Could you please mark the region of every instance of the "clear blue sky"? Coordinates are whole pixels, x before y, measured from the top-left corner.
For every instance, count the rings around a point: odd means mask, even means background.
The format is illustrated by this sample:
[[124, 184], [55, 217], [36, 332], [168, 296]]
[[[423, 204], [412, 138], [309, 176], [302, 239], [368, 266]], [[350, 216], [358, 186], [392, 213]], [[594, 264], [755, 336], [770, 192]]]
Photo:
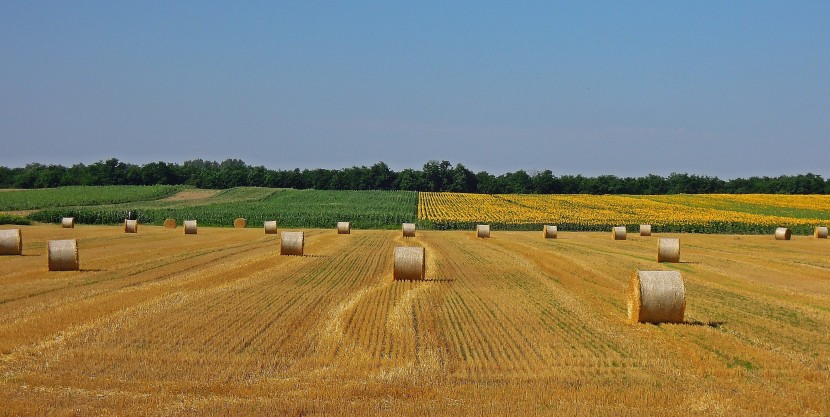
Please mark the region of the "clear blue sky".
[[34, 162], [70, 165], [115, 157], [129, 163], [237, 158], [271, 168], [341, 168], [384, 161], [394, 169], [419, 168], [430, 158], [460, 163], [475, 171], [552, 170], [555, 174], [614, 175], [623, 176], [685, 172], [726, 178], [804, 173], [830, 174], [830, 1], [720, 1], [496, 2], [366, 1], [342, 2], [64, 1], [0, 1], [0, 165], [15, 167]]

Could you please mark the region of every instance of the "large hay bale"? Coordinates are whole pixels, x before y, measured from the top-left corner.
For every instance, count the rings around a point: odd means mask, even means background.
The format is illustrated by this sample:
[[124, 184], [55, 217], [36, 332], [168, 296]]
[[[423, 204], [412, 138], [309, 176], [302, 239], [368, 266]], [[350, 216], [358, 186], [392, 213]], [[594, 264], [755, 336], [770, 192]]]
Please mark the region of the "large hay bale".
[[65, 217], [61, 219], [61, 224], [63, 228], [74, 228], [75, 224], [75, 218], [73, 217]]
[[544, 225], [543, 230], [543, 235], [545, 239], [556, 239], [558, 230], [557, 226], [551, 225]]
[[394, 249], [393, 280], [423, 280], [425, 275], [425, 248], [421, 247], [397, 247]]
[[640, 225], [640, 236], [651, 236], [652, 233], [651, 229], [651, 225]]
[[618, 227], [613, 227], [612, 232], [612, 239], [615, 240], [626, 240], [626, 227], [622, 226]]
[[124, 228], [124, 232], [127, 233], [137, 233], [138, 231], [138, 222], [137, 220], [125, 219]]
[[679, 271], [635, 271], [631, 275], [628, 288], [628, 317], [631, 322], [650, 323], [682, 323], [684, 319], [685, 305], [685, 289], [682, 277]]
[[476, 232], [477, 232], [476, 236], [479, 238], [489, 238], [490, 236], [490, 226], [488, 225], [477, 225], [476, 228]]
[[403, 223], [402, 226], [403, 237], [405, 238], [410, 237], [415, 237], [416, 229], [416, 224], [414, 223]]
[[783, 227], [778, 227], [775, 232], [775, 239], [778, 240], [790, 240], [791, 238], [792, 233], [791, 229]]
[[266, 221], [265, 220], [264, 225], [265, 234], [277, 234], [277, 221]]
[[281, 238], [280, 255], [293, 255], [302, 256], [304, 251], [304, 232], [300, 231], [301, 232], [281, 232]]
[[170, 229], [174, 229], [177, 227], [177, 223], [175, 219], [171, 218], [167, 218], [164, 222], [164, 228]]
[[184, 232], [186, 235], [189, 234], [197, 234], [197, 220], [185, 220], [183, 223], [184, 228]]
[[679, 239], [675, 238], [659, 238], [658, 243], [658, 262], [667, 262], [676, 263], [680, 261], [680, 246]]
[[350, 234], [350, 222], [337, 222], [337, 233], [340, 234]]
[[244, 218], [236, 218], [233, 224], [235, 228], [245, 228], [247, 225], [247, 220]]
[[79, 260], [77, 242], [74, 238], [69, 240], [52, 240], [48, 241], [47, 252], [48, 267], [49, 271], [74, 271], [79, 270]]
[[814, 233], [814, 237], [816, 238], [827, 239], [828, 237], [828, 227], [824, 226], [819, 226], [815, 228]]
[[20, 229], [7, 229], [3, 230], [0, 230], [0, 255], [22, 255], [22, 234]]

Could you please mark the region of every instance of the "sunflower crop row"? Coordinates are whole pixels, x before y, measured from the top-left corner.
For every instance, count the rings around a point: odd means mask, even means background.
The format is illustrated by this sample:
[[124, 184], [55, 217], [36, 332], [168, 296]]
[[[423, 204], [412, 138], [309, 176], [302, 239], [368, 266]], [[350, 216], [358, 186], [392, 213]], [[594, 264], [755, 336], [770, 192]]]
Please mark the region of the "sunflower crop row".
[[[543, 224], [559, 225], [562, 230], [606, 230], [615, 225], [628, 225], [651, 224], [656, 230], [719, 233], [767, 233], [780, 226], [791, 227], [797, 233], [811, 233], [814, 226], [830, 223], [829, 199], [825, 196], [801, 196], [755, 195], [746, 197], [745, 201], [728, 196], [709, 196], [687, 195], [665, 196], [589, 195], [520, 195], [512, 194], [494, 195], [424, 192], [419, 195], [418, 218], [437, 228], [467, 228], [476, 223], [488, 223], [497, 227], [520, 229], [533, 229]], [[770, 202], [768, 211], [775, 213], [786, 212], [787, 206], [781, 206], [790, 197], [794, 197], [794, 210], [798, 215], [789, 216], [763, 213], [766, 201]], [[740, 203], [752, 204], [751, 210], [742, 211]]]

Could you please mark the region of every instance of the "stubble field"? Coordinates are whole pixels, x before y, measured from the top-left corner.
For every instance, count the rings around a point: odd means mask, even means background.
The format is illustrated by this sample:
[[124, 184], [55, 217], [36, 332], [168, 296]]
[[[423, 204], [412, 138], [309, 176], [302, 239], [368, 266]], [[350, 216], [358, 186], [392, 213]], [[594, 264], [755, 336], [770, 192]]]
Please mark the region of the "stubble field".
[[[279, 237], [258, 229], [200, 228], [197, 236], [153, 226], [141, 226], [138, 234], [125, 234], [119, 226], [17, 226], [23, 230], [24, 256], [0, 256], [0, 415], [102, 415], [509, 415], [830, 415], [830, 241], [795, 235], [791, 241], [775, 241], [772, 236], [664, 234], [612, 242], [609, 232], [559, 232], [559, 239], [543, 239], [541, 232], [494, 231], [490, 239], [475, 239], [473, 231], [418, 231], [417, 237], [404, 240], [399, 231], [353, 230], [351, 235], [337, 235], [333, 229], [306, 229], [305, 257], [279, 256]], [[686, 285], [686, 324], [629, 324], [626, 318], [626, 284], [634, 269], [678, 269]], [[392, 251], [398, 245], [420, 245], [427, 249], [427, 281], [392, 281]], [[47, 239], [79, 240], [81, 272], [47, 272], [45, 250]], [[682, 264], [656, 264], [656, 237], [680, 237]]]

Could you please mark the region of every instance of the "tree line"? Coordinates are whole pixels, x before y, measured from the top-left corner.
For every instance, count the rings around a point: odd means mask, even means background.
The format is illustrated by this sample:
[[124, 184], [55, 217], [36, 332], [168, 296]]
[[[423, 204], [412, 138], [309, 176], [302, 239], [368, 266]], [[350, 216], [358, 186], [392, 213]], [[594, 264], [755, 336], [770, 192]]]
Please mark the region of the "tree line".
[[228, 159], [220, 163], [198, 159], [177, 163], [155, 162], [142, 165], [130, 164], [114, 158], [86, 165], [78, 164], [67, 167], [60, 165], [29, 164], [21, 168], [0, 167], [0, 188], [44, 188], [74, 185], [189, 185], [200, 188], [223, 189], [241, 186], [331, 190], [390, 190], [467, 192], [471, 193], [640, 194], [764, 193], [771, 194], [830, 194], [830, 178], [826, 181], [819, 175], [811, 174], [740, 178], [729, 180], [683, 173], [674, 173], [666, 177], [655, 175], [636, 177], [564, 175], [556, 176], [549, 170], [529, 172], [522, 170], [496, 175], [482, 171], [475, 174], [460, 163], [453, 165], [448, 161], [428, 161], [420, 170], [410, 169], [394, 171], [381, 161], [373, 165], [338, 169], [273, 170], [260, 166], [250, 166], [238, 159]]

